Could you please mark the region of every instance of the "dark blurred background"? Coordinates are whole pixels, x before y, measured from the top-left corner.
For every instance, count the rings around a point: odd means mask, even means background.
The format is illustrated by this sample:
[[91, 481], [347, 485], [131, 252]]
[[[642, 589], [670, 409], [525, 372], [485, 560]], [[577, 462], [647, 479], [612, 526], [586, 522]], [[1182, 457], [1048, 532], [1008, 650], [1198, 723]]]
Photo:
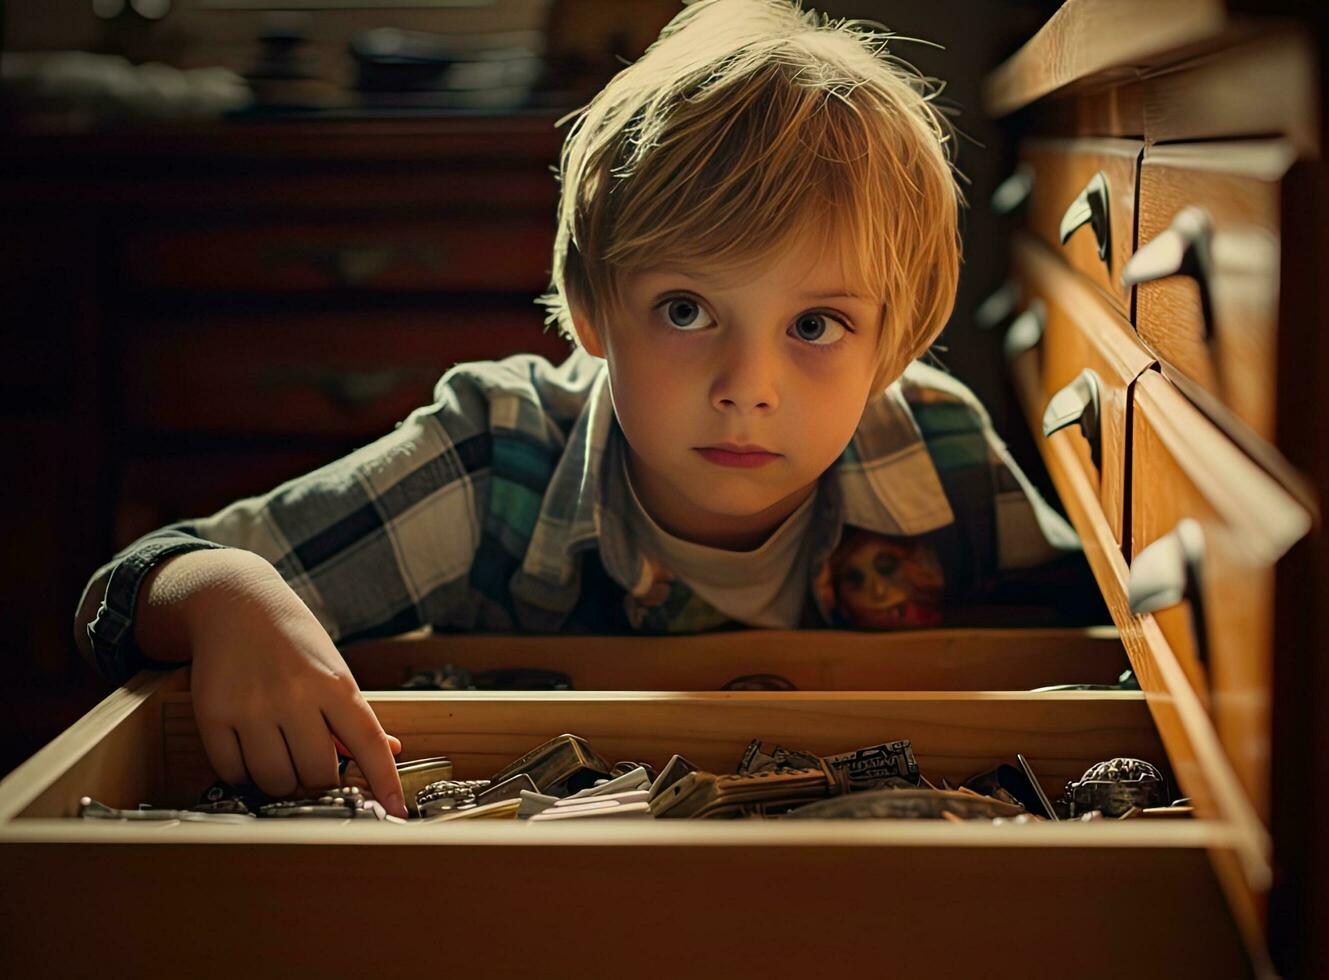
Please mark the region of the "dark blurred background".
[[[72, 618], [81, 587], [97, 566], [138, 535], [175, 519], [200, 515], [326, 462], [380, 435], [428, 396], [436, 378], [455, 362], [533, 350], [559, 360], [568, 345], [545, 332], [534, 299], [547, 284], [557, 187], [552, 172], [564, 131], [554, 121], [586, 100], [679, 10], [678, 0], [323, 0], [8, 0], [0, 4], [0, 298], [1, 416], [11, 452], [0, 503], [5, 558], [0, 593], [6, 656], [0, 688], [0, 774], [9, 770], [71, 723], [105, 693], [72, 645]], [[898, 34], [942, 46], [898, 41], [892, 52], [947, 83], [942, 99], [960, 130], [958, 164], [966, 179], [965, 258], [955, 316], [939, 343], [939, 360], [980, 393], [1023, 466], [1049, 494], [1049, 484], [1007, 386], [994, 334], [974, 328], [973, 311], [1003, 280], [1008, 258], [987, 199], [1013, 164], [1008, 135], [982, 115], [980, 80], [1051, 16], [1057, 2], [934, 0], [926, 5], [847, 0], [813, 5], [834, 16], [876, 19]]]

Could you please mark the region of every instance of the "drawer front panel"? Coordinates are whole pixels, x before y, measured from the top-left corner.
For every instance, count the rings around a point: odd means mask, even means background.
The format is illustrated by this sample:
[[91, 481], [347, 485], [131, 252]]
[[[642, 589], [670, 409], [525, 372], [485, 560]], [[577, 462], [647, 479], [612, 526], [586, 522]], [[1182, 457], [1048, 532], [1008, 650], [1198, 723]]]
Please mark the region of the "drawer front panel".
[[521, 351], [543, 354], [558, 364], [572, 348], [552, 332], [542, 332], [541, 314], [532, 306], [529, 311], [464, 311], [453, 314], [374, 311], [357, 314], [259, 316], [193, 323], [159, 322], [145, 324], [134, 333], [126, 354], [124, 385], [140, 395], [126, 406], [128, 424], [136, 430], [320, 436], [376, 436], [384, 433], [416, 407], [431, 403], [433, 387], [449, 368], [460, 362], [501, 358]]
[[1015, 244], [1016, 273], [1021, 283], [1026, 307], [1037, 299], [1045, 309], [1045, 327], [1038, 351], [1041, 403], [1035, 407], [1038, 418], [1032, 420], [1041, 431], [1043, 412], [1056, 396], [1087, 369], [1095, 373], [1098, 390], [1098, 419], [1094, 428], [1099, 445], [1095, 452], [1092, 438], [1074, 425], [1048, 437], [1073, 441], [1081, 466], [1098, 491], [1100, 505], [1118, 544], [1124, 544], [1128, 391], [1135, 378], [1149, 367], [1153, 361], [1133, 337], [1127, 322], [1095, 291], [1070, 272], [1041, 243], [1022, 237]]
[[395, 291], [472, 290], [541, 291], [547, 284], [553, 237], [551, 216], [542, 214], [513, 216], [443, 215], [427, 220], [222, 225], [200, 228], [173, 226], [129, 231], [121, 243], [123, 270], [130, 284], [155, 289], [281, 292], [351, 289]]
[[[683, 960], [708, 966], [683, 975], [776, 978], [827, 975], [883, 975], [882, 923], [909, 923], [907, 937], [890, 951], [887, 975], [915, 977], [943, 975], [980, 977], [991, 970], [992, 949], [1019, 963], [1075, 963], [1083, 980], [1113, 980], [1125, 956], [1133, 979], [1169, 980], [1181, 962], [1192, 976], [1223, 980], [1253, 975], [1209, 864], [1205, 836], [1177, 827], [998, 827], [983, 836], [957, 824], [899, 820], [892, 826], [793, 829], [798, 820], [756, 829], [748, 822], [595, 822], [593, 827], [546, 826], [480, 821], [494, 826], [383, 827], [393, 835], [346, 827], [306, 828], [304, 838], [256, 843], [227, 838], [107, 828], [90, 843], [0, 843], [10, 887], [0, 892], [0, 940], [14, 976], [96, 976], [114, 949], [116, 976], [179, 978], [183, 958], [163, 953], [165, 935], [180, 951], [216, 948], [218, 920], [262, 956], [263, 976], [300, 976], [347, 945], [348, 923], [381, 921], [385, 893], [428, 898], [393, 903], [393, 971], [405, 976], [439, 976], [440, 944], [429, 940], [445, 922], [464, 927], [466, 947], [481, 950], [472, 976], [518, 977], [566, 955], [571, 921], [594, 923], [594, 951], [578, 951], [577, 975], [605, 977], [608, 964], [632, 963], [632, 976], [652, 980], [678, 976]], [[80, 915], [77, 943], [60, 924], [73, 895], [102, 895], [112, 886], [117, 900], [93, 902]], [[1085, 936], [1130, 936], [1130, 948], [1086, 956]], [[643, 957], [642, 937], [668, 935], [672, 955]], [[336, 916], [311, 895], [338, 895]], [[1063, 886], [1069, 881], [1094, 883], [1070, 899]], [[1169, 914], [1140, 915], [1144, 902]], [[153, 915], [126, 915], [125, 908], [149, 908]]]
[[[1031, 230], [1064, 256], [1070, 265], [1099, 287], [1123, 316], [1130, 316], [1130, 290], [1120, 284], [1120, 271], [1134, 249], [1137, 162], [1143, 145], [1137, 141], [1113, 139], [1059, 140], [1030, 140], [1022, 145], [1021, 160], [1033, 168], [1033, 184], [1029, 200], [1028, 222]], [[1104, 207], [1105, 224], [1097, 216], [1070, 233], [1063, 245], [1063, 232], [1076, 222], [1068, 219], [1068, 211], [1085, 197], [1080, 217]], [[1099, 238], [1106, 242], [1105, 255], [1100, 256]], [[1094, 188], [1100, 174], [1105, 192]]]
[[[1167, 558], [1174, 541], [1188, 556], [1187, 579], [1176, 591], [1190, 599], [1154, 612], [1162, 633], [1203, 701], [1208, 705], [1219, 736], [1258, 812], [1268, 822], [1270, 707], [1276, 573], [1279, 558], [1310, 529], [1310, 517], [1159, 374], [1150, 371], [1136, 383], [1134, 396], [1131, 591], [1134, 596]], [[1177, 531], [1179, 524], [1188, 519], [1193, 532]]]
[[1138, 284], [1136, 326], [1141, 338], [1165, 363], [1216, 396], [1262, 439], [1274, 442], [1280, 249], [1280, 180], [1295, 159], [1289, 142], [1266, 142], [1152, 146], [1146, 151], [1140, 182], [1140, 252], [1132, 261], [1128, 277], [1149, 276]]

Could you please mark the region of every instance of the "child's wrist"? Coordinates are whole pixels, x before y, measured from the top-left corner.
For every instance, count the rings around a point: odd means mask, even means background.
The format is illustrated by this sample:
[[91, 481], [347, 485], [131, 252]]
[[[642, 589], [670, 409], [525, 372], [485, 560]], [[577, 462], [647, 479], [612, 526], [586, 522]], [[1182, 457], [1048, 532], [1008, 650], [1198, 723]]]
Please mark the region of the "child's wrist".
[[155, 661], [182, 662], [191, 661], [197, 638], [202, 631], [220, 629], [257, 606], [275, 610], [281, 608], [283, 592], [294, 595], [272, 565], [255, 553], [230, 548], [193, 551], [168, 558], [150, 572], [140, 588], [135, 617], [135, 639], [143, 653]]

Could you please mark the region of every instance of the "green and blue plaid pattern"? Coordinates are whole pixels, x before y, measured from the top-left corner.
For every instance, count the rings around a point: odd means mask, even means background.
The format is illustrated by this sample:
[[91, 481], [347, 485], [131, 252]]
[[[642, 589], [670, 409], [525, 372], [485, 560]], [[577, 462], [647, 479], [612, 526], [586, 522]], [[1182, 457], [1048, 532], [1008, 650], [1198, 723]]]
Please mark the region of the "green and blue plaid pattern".
[[[87, 632], [94, 663], [102, 677], [119, 684], [150, 663], [133, 644], [132, 612], [142, 580], [157, 563], [175, 553], [204, 548], [245, 548], [269, 560], [339, 644], [418, 629], [548, 632], [579, 628], [624, 629], [624, 619], [603, 608], [614, 596], [639, 595], [651, 586], [650, 568], [626, 529], [627, 490], [616, 476], [625, 443], [612, 411], [605, 363], [579, 350], [558, 366], [534, 354], [458, 365], [440, 378], [431, 404], [415, 410], [382, 439], [259, 496], [236, 501], [211, 516], [167, 525], [129, 545], [92, 576], [80, 605], [98, 603]], [[885, 535], [930, 535], [945, 568], [949, 588], [962, 592], [992, 580], [1002, 570], [1035, 567], [1079, 548], [1075, 534], [1020, 472], [972, 391], [944, 372], [917, 362], [868, 406], [857, 432], [839, 460], [823, 475], [812, 527], [814, 568], [827, 559], [846, 525]], [[661, 612], [688, 607], [685, 595]]]

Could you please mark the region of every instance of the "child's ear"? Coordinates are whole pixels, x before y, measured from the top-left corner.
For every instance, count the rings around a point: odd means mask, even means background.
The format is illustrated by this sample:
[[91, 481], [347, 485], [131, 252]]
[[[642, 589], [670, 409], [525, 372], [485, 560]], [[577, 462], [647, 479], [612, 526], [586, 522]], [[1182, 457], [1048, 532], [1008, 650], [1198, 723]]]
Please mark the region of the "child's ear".
[[569, 308], [574, 328], [581, 346], [594, 357], [605, 358], [604, 348], [599, 334], [585, 310], [577, 305], [569, 303]]

